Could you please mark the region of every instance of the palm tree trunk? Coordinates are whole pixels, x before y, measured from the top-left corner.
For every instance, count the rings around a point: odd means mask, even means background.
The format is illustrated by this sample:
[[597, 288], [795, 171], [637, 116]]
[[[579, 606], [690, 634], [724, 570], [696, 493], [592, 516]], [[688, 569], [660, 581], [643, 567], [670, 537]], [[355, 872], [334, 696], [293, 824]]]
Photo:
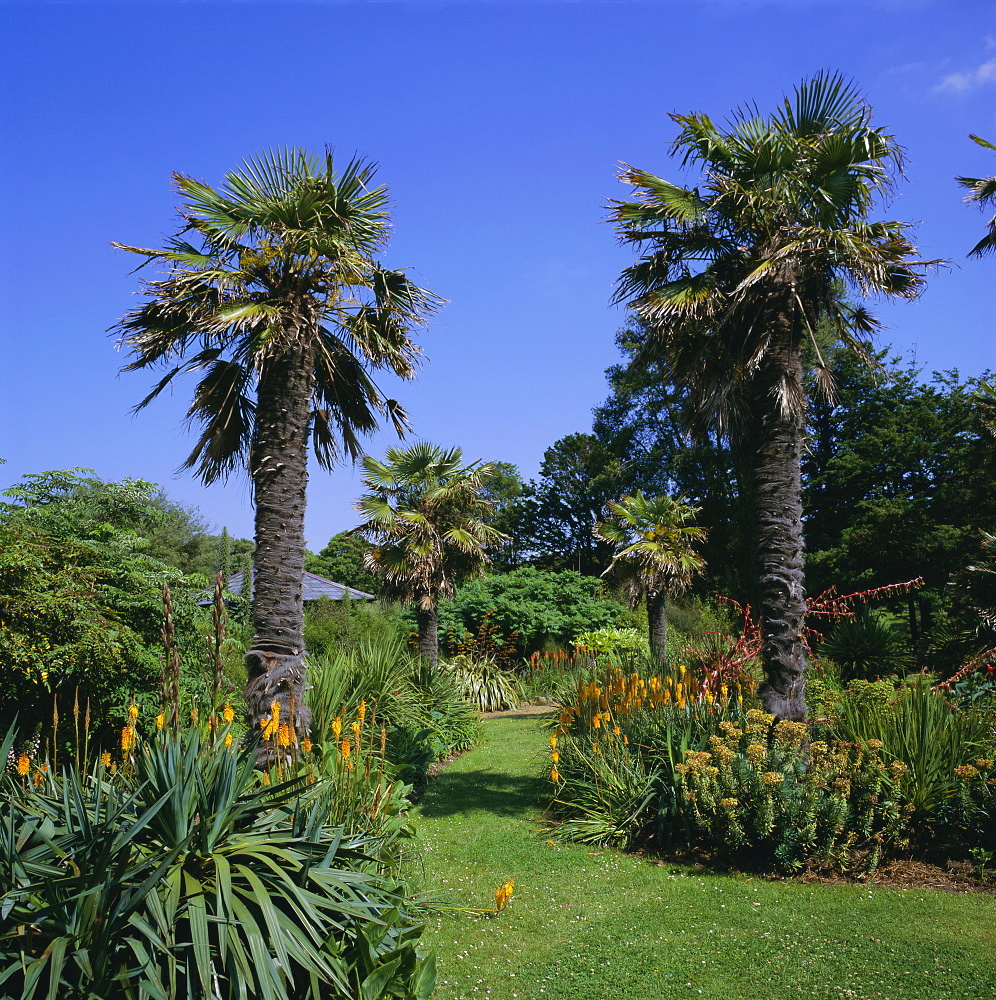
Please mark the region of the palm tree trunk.
[[807, 661], [803, 631], [806, 608], [803, 557], [804, 550], [801, 490], [801, 460], [805, 430], [802, 412], [783, 412], [774, 393], [776, 381], [797, 378], [801, 388], [801, 359], [785, 337], [786, 346], [780, 357], [776, 356], [758, 390], [759, 418], [757, 430], [754, 477], [757, 554], [764, 679], [757, 691], [766, 711], [778, 718], [806, 721], [805, 680]]
[[438, 604], [434, 601], [429, 609], [419, 604], [416, 609], [418, 632], [418, 643], [420, 656], [425, 660], [430, 663], [433, 669], [437, 668], [439, 656], [438, 627]]
[[662, 590], [656, 593], [648, 593], [647, 598], [648, 625], [649, 635], [649, 647], [652, 659], [658, 663], [663, 663], [666, 658], [666, 640], [667, 630], [666, 607], [666, 593]]
[[[245, 657], [249, 677], [245, 691], [249, 726], [256, 732], [271, 716], [273, 702], [279, 703], [281, 721], [292, 725], [300, 737], [306, 733], [311, 715], [304, 704], [303, 621], [304, 524], [307, 480], [307, 453], [311, 406], [311, 353], [293, 336], [288, 347], [268, 360], [259, 377], [255, 431], [249, 458], [249, 468], [254, 490], [256, 547], [254, 557], [253, 641]], [[262, 748], [261, 759], [273, 757], [272, 746]]]

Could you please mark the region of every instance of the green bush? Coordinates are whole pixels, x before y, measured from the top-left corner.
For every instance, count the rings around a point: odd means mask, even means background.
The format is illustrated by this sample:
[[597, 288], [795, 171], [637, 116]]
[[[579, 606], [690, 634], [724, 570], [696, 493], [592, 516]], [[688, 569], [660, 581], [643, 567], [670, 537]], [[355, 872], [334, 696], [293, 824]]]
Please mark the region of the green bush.
[[309, 603], [305, 610], [304, 637], [307, 650], [313, 658], [343, 650], [353, 650], [364, 644], [383, 642], [389, 642], [398, 635], [397, 612], [378, 602], [345, 599], [336, 601], [324, 597]]

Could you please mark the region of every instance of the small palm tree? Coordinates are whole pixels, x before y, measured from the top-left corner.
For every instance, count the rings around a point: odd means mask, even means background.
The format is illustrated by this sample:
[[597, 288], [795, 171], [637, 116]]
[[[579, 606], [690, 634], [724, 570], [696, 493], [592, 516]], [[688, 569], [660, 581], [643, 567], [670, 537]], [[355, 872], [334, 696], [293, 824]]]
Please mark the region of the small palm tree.
[[847, 307], [840, 289], [912, 298], [921, 290], [923, 262], [915, 260], [906, 223], [866, 220], [877, 194], [888, 188], [902, 158], [894, 138], [871, 123], [871, 109], [841, 76], [822, 73], [800, 85], [772, 115], [763, 118], [753, 106], [737, 112], [725, 129], [703, 114], [671, 115], [681, 130], [672, 148], [684, 164], [702, 168], [701, 187], [682, 188], [648, 172], [627, 167], [620, 178], [636, 188], [636, 200], [612, 203], [621, 240], [646, 249], [642, 259], [622, 273], [615, 298], [633, 307], [651, 332], [645, 350], [634, 363], [660, 362], [666, 377], [689, 394], [689, 426], [701, 434], [710, 429], [727, 435], [750, 468], [765, 680], [758, 691], [767, 710], [782, 718], [805, 719], [805, 600], [800, 463], [805, 440], [805, 370], [811, 356], [813, 373], [829, 392], [833, 383], [814, 332], [823, 323], [847, 347], [871, 361], [867, 339], [877, 323], [864, 309]]
[[357, 158], [337, 172], [330, 152], [322, 159], [299, 149], [281, 149], [246, 161], [216, 189], [183, 174], [173, 174], [180, 197], [181, 230], [159, 250], [113, 244], [161, 266], [165, 276], [144, 282], [145, 302], [122, 319], [116, 329], [134, 359], [124, 370], [166, 368], [166, 373], [136, 408], [140, 410], [184, 373], [199, 376], [187, 418], [202, 431], [186, 463], [207, 484], [246, 466], [252, 484], [255, 513], [253, 639], [246, 657], [249, 678], [246, 693], [251, 726], [269, 717], [273, 701], [281, 703], [281, 718], [305, 729], [302, 590], [308, 445], [324, 468], [360, 454], [359, 436], [376, 430], [380, 417], [389, 417], [400, 434], [408, 424], [401, 406], [382, 396], [369, 373], [385, 368], [406, 379], [414, 376], [419, 350], [409, 337], [439, 302], [400, 272], [383, 268], [375, 257], [386, 244], [391, 222], [386, 188], [374, 185], [375, 167]]
[[654, 660], [663, 661], [666, 654], [666, 603], [668, 598], [686, 590], [694, 577], [704, 569], [705, 561], [695, 550], [695, 545], [705, 539], [707, 530], [690, 524], [700, 510], [681, 497], [646, 496], [640, 491], [608, 504], [610, 517], [595, 526], [595, 535], [615, 546], [617, 551], [604, 575], [614, 573], [624, 581], [631, 606], [635, 607], [644, 597], [647, 603], [649, 647]]
[[368, 457], [363, 460], [365, 493], [355, 505], [367, 520], [355, 530], [375, 546], [366, 556], [366, 566], [383, 579], [382, 595], [414, 606], [418, 622], [419, 652], [434, 668], [438, 663], [438, 599], [453, 596], [457, 583], [483, 575], [484, 568], [491, 563], [486, 549], [508, 539], [490, 524], [489, 519], [496, 507], [487, 490], [494, 469], [493, 463], [463, 465], [461, 448], [446, 450], [425, 441], [406, 449], [389, 449], [384, 463]]
[[[977, 203], [980, 207], [989, 206], [996, 206], [996, 175], [984, 178], [976, 178], [962, 177], [957, 178], [958, 182], [970, 191], [965, 200], [971, 203]], [[969, 256], [981, 256], [996, 251], [996, 215], [988, 223], [988, 232], [978, 244], [969, 252]], [[972, 134], [970, 138], [979, 145], [990, 150], [996, 150], [996, 145], [987, 141], [976, 135]]]

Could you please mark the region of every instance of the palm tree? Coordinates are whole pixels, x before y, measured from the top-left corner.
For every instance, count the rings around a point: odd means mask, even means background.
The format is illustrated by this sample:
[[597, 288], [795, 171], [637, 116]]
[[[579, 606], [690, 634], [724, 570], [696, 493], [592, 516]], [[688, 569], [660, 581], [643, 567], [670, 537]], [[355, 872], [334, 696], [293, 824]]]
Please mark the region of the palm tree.
[[876, 195], [888, 188], [901, 163], [901, 152], [893, 137], [871, 124], [871, 109], [839, 75], [822, 73], [800, 85], [768, 118], [752, 108], [738, 110], [724, 128], [703, 114], [671, 115], [681, 129], [671, 148], [685, 166], [701, 168], [701, 187], [682, 187], [629, 166], [619, 176], [636, 189], [636, 200], [611, 203], [621, 241], [646, 249], [641, 259], [621, 274], [615, 298], [634, 307], [652, 333], [639, 361], [659, 361], [667, 377], [689, 393], [691, 430], [717, 429], [734, 442], [750, 465], [765, 680], [758, 691], [768, 711], [782, 718], [805, 719], [804, 589], [800, 462], [804, 441], [806, 363], [828, 391], [833, 384], [813, 330], [826, 323], [840, 342], [870, 361], [867, 339], [877, 324], [864, 309], [847, 307], [841, 288], [913, 299], [923, 286], [922, 269], [904, 223], [866, 220]]
[[367, 520], [355, 530], [375, 546], [366, 556], [367, 567], [384, 579], [382, 596], [414, 605], [417, 617], [420, 655], [435, 667], [438, 662], [438, 599], [453, 596], [456, 584], [482, 575], [490, 560], [486, 548], [508, 539], [488, 522], [496, 506], [486, 489], [494, 472], [493, 463], [463, 465], [461, 448], [446, 449], [421, 441], [408, 449], [389, 449], [384, 463], [368, 457], [363, 460], [365, 493], [355, 505]]
[[323, 467], [360, 455], [359, 436], [372, 432], [386, 416], [401, 434], [408, 424], [405, 412], [395, 401], [384, 398], [371, 378], [371, 370], [387, 368], [405, 379], [414, 377], [419, 350], [409, 337], [439, 301], [400, 272], [383, 268], [375, 258], [386, 243], [391, 223], [386, 187], [373, 185], [375, 166], [355, 157], [338, 173], [330, 151], [322, 158], [292, 147], [264, 153], [226, 175], [219, 189], [176, 173], [181, 228], [160, 250], [113, 244], [161, 266], [164, 276], [143, 282], [147, 299], [114, 328], [135, 359], [123, 370], [166, 368], [166, 373], [136, 408], [141, 409], [183, 374], [199, 375], [187, 417], [201, 432], [186, 464], [207, 484], [247, 466], [255, 505], [253, 640], [246, 656], [248, 719], [254, 727], [270, 716], [273, 701], [281, 703], [281, 719], [305, 729], [302, 617], [302, 588], [308, 444]]
[[[969, 189], [970, 193], [965, 200], [971, 203], [975, 201], [980, 207], [996, 205], [996, 176], [982, 178], [957, 177], [959, 184]], [[996, 215], [988, 223], [988, 232], [970, 252], [969, 256], [981, 256], [996, 251]], [[976, 135], [970, 133], [970, 138], [979, 145], [990, 150], [996, 150], [996, 145], [987, 141]]]
[[630, 605], [635, 608], [643, 597], [647, 601], [649, 648], [654, 659], [664, 661], [666, 653], [666, 599], [687, 589], [693, 577], [704, 569], [705, 561], [694, 549], [695, 544], [706, 539], [706, 529], [689, 524], [700, 511], [682, 497], [646, 496], [639, 491], [608, 504], [610, 515], [607, 520], [596, 525], [594, 531], [598, 537], [614, 545], [617, 550], [604, 576], [614, 572], [624, 580]]

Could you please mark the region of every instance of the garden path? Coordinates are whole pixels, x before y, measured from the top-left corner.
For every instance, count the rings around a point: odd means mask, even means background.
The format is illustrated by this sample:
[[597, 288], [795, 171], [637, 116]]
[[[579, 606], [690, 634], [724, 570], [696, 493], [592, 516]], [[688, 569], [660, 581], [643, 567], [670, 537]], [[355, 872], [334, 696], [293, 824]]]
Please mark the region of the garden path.
[[[649, 864], [645, 859], [605, 849], [551, 843], [542, 822], [542, 807], [548, 794], [545, 719], [518, 714], [486, 721], [486, 743], [451, 763], [432, 782], [415, 815], [425, 866], [425, 894], [449, 906], [430, 918], [424, 943], [438, 954], [438, 1000], [652, 1000], [682, 997], [748, 1000], [800, 997], [810, 1000], [904, 1000], [991, 999], [996, 979], [996, 898], [851, 885], [804, 884], [716, 874], [681, 866]], [[510, 878], [516, 882], [513, 898], [501, 915], [488, 917], [466, 911], [494, 908], [493, 891]]]

